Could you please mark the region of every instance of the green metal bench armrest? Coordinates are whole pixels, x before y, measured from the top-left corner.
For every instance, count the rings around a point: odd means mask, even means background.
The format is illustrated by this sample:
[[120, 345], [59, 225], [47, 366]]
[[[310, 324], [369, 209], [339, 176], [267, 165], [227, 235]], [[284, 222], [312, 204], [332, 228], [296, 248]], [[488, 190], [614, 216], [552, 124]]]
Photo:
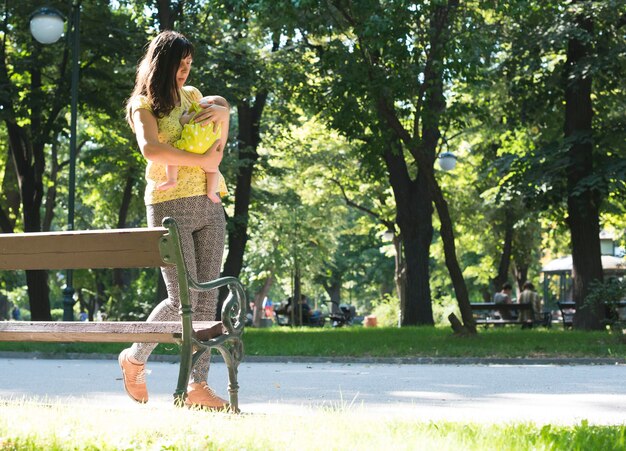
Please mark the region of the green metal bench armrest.
[[229, 294], [222, 306], [221, 319], [225, 328], [229, 334], [240, 335], [243, 331], [245, 323], [245, 306], [242, 302], [245, 298], [245, 293], [243, 287], [237, 278], [231, 277], [223, 277], [213, 281], [200, 283], [189, 277], [190, 288], [196, 291], [210, 291], [224, 286], [228, 286]]
[[[168, 217], [163, 220], [163, 226], [169, 232], [159, 240], [159, 249], [164, 262], [175, 264], [177, 269], [180, 301], [180, 311], [182, 326], [181, 362], [177, 389], [174, 396], [176, 404], [182, 404], [186, 396], [186, 388], [192, 366], [204, 352], [213, 348], [217, 349], [222, 355], [228, 368], [229, 376], [229, 388], [231, 407], [237, 412], [237, 394], [238, 390], [237, 375], [237, 368], [243, 357], [243, 345], [241, 338], [245, 324], [245, 293], [239, 280], [233, 277], [225, 277], [207, 282], [198, 282], [190, 275], [185, 262], [177, 225], [174, 219]], [[197, 340], [193, 335], [192, 308], [190, 302], [190, 290], [201, 291], [210, 291], [223, 286], [228, 286], [229, 294], [222, 307], [222, 315], [221, 319], [226, 333], [214, 338], [204, 341]], [[199, 349], [194, 353], [194, 345]]]

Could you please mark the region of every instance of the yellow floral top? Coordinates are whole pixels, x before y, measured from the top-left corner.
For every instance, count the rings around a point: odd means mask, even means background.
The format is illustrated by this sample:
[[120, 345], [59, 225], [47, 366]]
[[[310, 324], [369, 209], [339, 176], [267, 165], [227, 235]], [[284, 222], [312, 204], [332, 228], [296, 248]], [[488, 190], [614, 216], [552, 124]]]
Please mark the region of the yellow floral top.
[[[165, 165], [148, 160], [145, 175], [147, 183], [144, 199], [146, 206], [175, 199], [202, 195], [206, 195], [206, 174], [200, 167], [190, 166], [179, 166], [177, 182], [175, 186], [166, 190], [156, 190], [157, 185], [166, 181]], [[199, 90], [190, 86], [184, 86], [180, 92], [181, 96], [181, 105], [177, 106], [167, 115], [161, 118], [157, 118], [158, 130], [158, 138], [160, 142], [175, 145], [176, 141], [180, 138], [183, 127], [180, 123], [180, 118], [184, 112], [190, 108], [192, 102], [198, 102], [202, 97]], [[138, 109], [146, 109], [153, 112], [145, 96], [137, 96], [131, 102], [131, 115]], [[220, 173], [218, 191], [222, 196], [228, 193], [224, 179]]]

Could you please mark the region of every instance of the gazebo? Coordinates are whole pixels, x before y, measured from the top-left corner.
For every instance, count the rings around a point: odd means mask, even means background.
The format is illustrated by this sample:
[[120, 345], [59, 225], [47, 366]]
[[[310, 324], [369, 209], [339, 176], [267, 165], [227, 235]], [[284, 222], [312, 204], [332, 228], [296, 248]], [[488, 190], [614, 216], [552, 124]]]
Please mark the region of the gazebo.
[[[547, 263], [542, 269], [544, 275], [543, 282], [543, 295], [545, 304], [556, 310], [556, 302], [572, 301], [572, 256], [567, 256], [555, 259]], [[605, 277], [621, 277], [626, 275], [626, 259], [624, 258], [611, 255], [601, 255], [603, 271]]]

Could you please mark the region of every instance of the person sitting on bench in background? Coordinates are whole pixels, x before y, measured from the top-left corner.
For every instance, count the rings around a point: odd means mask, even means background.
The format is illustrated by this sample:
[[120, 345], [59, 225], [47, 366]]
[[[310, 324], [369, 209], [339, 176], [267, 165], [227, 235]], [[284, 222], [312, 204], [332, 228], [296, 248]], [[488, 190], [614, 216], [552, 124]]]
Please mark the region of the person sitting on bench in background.
[[[512, 291], [512, 285], [507, 282], [502, 285], [501, 291], [494, 294], [494, 304], [512, 304], [512, 297], [511, 299]], [[502, 319], [508, 320], [513, 319], [512, 311], [504, 310], [498, 310]]]
[[[518, 302], [521, 304], [531, 304], [532, 308], [532, 312], [528, 311], [522, 311], [520, 316], [522, 320], [528, 321], [532, 321], [541, 320], [541, 298], [535, 291], [534, 285], [528, 281], [524, 283], [522, 292], [520, 295]], [[534, 317], [532, 316], [534, 313]]]

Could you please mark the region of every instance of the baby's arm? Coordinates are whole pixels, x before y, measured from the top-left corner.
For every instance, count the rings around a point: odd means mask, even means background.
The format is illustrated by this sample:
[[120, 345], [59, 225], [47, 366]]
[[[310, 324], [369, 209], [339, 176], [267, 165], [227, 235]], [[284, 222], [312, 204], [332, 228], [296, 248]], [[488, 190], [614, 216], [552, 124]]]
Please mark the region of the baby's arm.
[[166, 190], [175, 186], [177, 182], [178, 170], [178, 166], [174, 165], [169, 165], [169, 164], [165, 166], [166, 177], [166, 181], [161, 183], [157, 185], [157, 190]]

